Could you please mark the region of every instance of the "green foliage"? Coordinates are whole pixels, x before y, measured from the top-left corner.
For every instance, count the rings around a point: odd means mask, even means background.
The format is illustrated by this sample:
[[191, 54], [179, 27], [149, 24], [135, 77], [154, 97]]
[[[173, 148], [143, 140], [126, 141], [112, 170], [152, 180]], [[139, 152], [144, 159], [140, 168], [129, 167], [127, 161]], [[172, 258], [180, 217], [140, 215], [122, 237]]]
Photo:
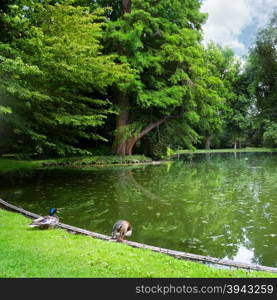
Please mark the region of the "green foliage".
[[40, 160], [24, 160], [24, 157], [20, 156], [16, 156], [14, 159], [8, 158], [0, 158], [0, 172], [4, 172], [21, 169], [26, 169], [48, 167], [82, 167], [89, 166], [118, 165], [123, 164], [125, 165], [130, 164], [151, 163], [152, 159], [143, 155], [122, 156], [104, 155], [96, 155], [92, 156], [70, 157], [63, 158]]
[[255, 98], [250, 94], [249, 87], [251, 81], [251, 77], [246, 67], [246, 71], [242, 65], [241, 60], [236, 58], [232, 50], [227, 48], [222, 48], [210, 42], [206, 50], [206, 61], [210, 74], [210, 82], [218, 83], [212, 87], [217, 91], [218, 100], [216, 102], [216, 97], [213, 97], [213, 110], [209, 111], [210, 117], [205, 120], [201, 120], [200, 131], [206, 139], [206, 147], [208, 142], [212, 142], [213, 147], [218, 146], [223, 147], [245, 143], [249, 141], [249, 136], [254, 132], [254, 121], [256, 112], [255, 105]]
[[9, 107], [1, 106], [0, 107], [0, 114], [3, 113], [11, 113], [12, 112], [10, 108]]
[[212, 145], [214, 147], [217, 140], [225, 125], [224, 118], [231, 113], [231, 102], [235, 100], [235, 95], [233, 87], [238, 75], [238, 63], [231, 49], [219, 47], [213, 43], [209, 43], [205, 49], [204, 58], [204, 63], [205, 67], [202, 68], [202, 86], [199, 90], [198, 97], [204, 98], [201, 108], [201, 117], [197, 126], [197, 132], [202, 136], [201, 143], [204, 142], [207, 149]]
[[109, 114], [113, 112], [105, 94], [108, 87], [114, 84], [128, 79], [129, 70], [126, 65], [114, 63], [114, 57], [101, 54], [102, 47], [100, 41], [105, 20], [102, 9], [98, 9], [91, 13], [87, 7], [74, 7], [70, 5], [70, 1], [65, 1], [61, 4], [51, 5], [46, 2], [30, 2], [21, 0], [18, 5], [10, 6], [10, 13], [2, 15], [2, 19], [10, 29], [10, 43], [0, 43], [0, 76], [1, 80], [0, 87], [4, 104], [12, 108], [13, 114], [4, 118], [6, 123], [12, 124], [16, 142], [15, 149], [32, 153], [57, 155], [62, 156], [81, 153], [88, 154], [86, 150], [80, 148], [80, 140], [105, 140], [102, 134], [97, 131], [97, 127], [101, 127]]
[[167, 154], [166, 152], [167, 157], [170, 157], [175, 154], [175, 151], [169, 147], [167, 147]]
[[167, 154], [168, 145], [170, 145], [170, 143], [166, 136], [162, 137], [161, 136], [158, 140], [154, 133], [153, 134], [148, 136], [147, 143], [148, 144], [143, 144], [142, 148], [142, 152], [147, 154], [149, 156], [156, 160], [158, 160], [166, 158]]
[[239, 67], [235, 80], [232, 83], [233, 97], [229, 101], [229, 105], [228, 111], [226, 115], [224, 132], [225, 136], [230, 143], [234, 144], [238, 142], [240, 143], [244, 142], [249, 144], [249, 137], [252, 133], [254, 129], [254, 122], [256, 111], [255, 104], [255, 100], [250, 94], [248, 89], [250, 82], [249, 74], [245, 70], [242, 74]]
[[253, 145], [260, 145], [264, 143], [268, 145], [274, 145], [274, 135], [273, 131], [274, 126], [269, 125], [271, 122], [276, 123], [277, 119], [277, 105], [276, 107], [277, 89], [276, 77], [277, 71], [277, 54], [276, 50], [277, 38], [277, 13], [276, 11], [272, 13], [272, 17], [268, 25], [257, 34], [255, 43], [250, 51], [246, 66], [245, 73], [249, 80], [247, 89], [252, 98], [253, 130], [249, 132], [251, 136], [249, 139]]
[[[0, 6], [0, 93], [0, 147], [2, 153], [7, 151], [46, 156], [88, 155], [93, 147], [105, 144], [109, 147], [114, 137], [114, 145], [120, 145], [123, 139], [127, 145], [133, 139], [148, 135], [148, 139], [140, 141], [139, 150], [154, 147], [146, 153], [157, 152], [152, 157], [160, 157], [166, 154], [167, 146], [173, 149], [207, 145], [226, 147], [238, 142], [250, 143], [257, 146], [261, 144], [264, 131], [263, 124], [268, 120], [276, 123], [277, 112], [275, 102], [277, 90], [275, 76], [277, 72], [276, 45], [276, 13], [269, 25], [259, 33], [244, 70], [230, 49], [220, 47], [211, 42], [206, 48], [201, 44], [202, 34], [201, 27], [207, 16], [200, 12], [201, 0], [152, 1], [148, 0], [132, 0], [131, 12], [123, 14], [122, 6], [125, 1], [87, 0], [40, 1], [36, 0], [5, 0]], [[126, 111], [125, 122], [115, 126], [115, 117]], [[123, 94], [127, 103], [120, 103]], [[143, 131], [152, 124], [157, 124], [148, 130]]]
[[277, 147], [277, 123], [268, 121], [265, 127], [265, 131], [263, 135], [263, 139], [264, 145], [270, 147], [274, 148]]
[[101, 156], [86, 156], [80, 157], [66, 158], [62, 158], [60, 159], [43, 161], [41, 166], [58, 166], [77, 167], [93, 165], [100, 165], [123, 164], [132, 164], [150, 162], [153, 160], [143, 155], [120, 156], [109, 155], [107, 156]]
[[140, 152], [146, 153], [146, 155], [151, 157], [155, 159], [165, 159], [168, 155], [168, 149], [175, 150], [181, 148], [195, 149], [192, 145], [192, 141], [195, 145], [199, 141], [200, 137], [186, 122], [184, 119], [173, 119], [158, 127], [157, 130], [150, 132], [143, 140], [138, 147]]
[[255, 45], [250, 52], [249, 61], [249, 71], [252, 75], [251, 91], [255, 96], [257, 100], [257, 107], [262, 118], [265, 118], [273, 121], [277, 119], [277, 108], [276, 104], [277, 90], [277, 83], [276, 79], [277, 69], [277, 54], [276, 50], [277, 38], [277, 11], [275, 11], [269, 24], [262, 30], [258, 33]]
[[[211, 87], [219, 84], [216, 78], [207, 78], [207, 73], [204, 62], [204, 50], [200, 43], [201, 37], [200, 27], [207, 16], [199, 12], [200, 2], [196, 0], [184, 1], [170, 1], [164, 0], [153, 3], [149, 1], [133, 0], [132, 5], [132, 11], [108, 24], [105, 37], [105, 51], [117, 55], [120, 62], [128, 62], [139, 74], [133, 86], [128, 88], [128, 95], [130, 103], [129, 128], [133, 122], [143, 128], [153, 121], [161, 119], [165, 116], [169, 117], [166, 123], [172, 118], [178, 117], [181, 123], [186, 124], [180, 138], [186, 135], [189, 141], [190, 132], [200, 119], [211, 118], [207, 111], [214, 111], [214, 102], [220, 101], [215, 90]], [[208, 82], [211, 86], [207, 90]], [[190, 140], [189, 145], [194, 141]]]
[[40, 167], [41, 165], [39, 161], [25, 161], [5, 158], [1, 158], [0, 161], [0, 172], [6, 172], [15, 170], [31, 168]]

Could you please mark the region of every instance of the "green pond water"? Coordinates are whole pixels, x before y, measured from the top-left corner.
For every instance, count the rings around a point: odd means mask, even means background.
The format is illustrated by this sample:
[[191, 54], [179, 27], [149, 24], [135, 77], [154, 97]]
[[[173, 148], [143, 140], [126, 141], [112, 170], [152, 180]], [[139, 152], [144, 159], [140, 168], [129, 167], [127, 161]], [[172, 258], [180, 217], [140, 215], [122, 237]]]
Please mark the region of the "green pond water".
[[231, 153], [227, 154], [202, 154], [191, 156], [180, 156], [179, 160], [158, 165], [151, 165], [103, 168], [71, 169], [19, 170], [0, 175], [0, 198], [25, 209], [45, 216], [51, 207], [57, 207], [61, 222], [105, 234], [110, 235], [113, 224], [119, 219], [129, 220], [134, 227], [132, 237], [127, 239], [152, 245], [198, 254], [221, 258], [226, 258], [248, 263], [254, 263], [277, 267], [277, 153]]

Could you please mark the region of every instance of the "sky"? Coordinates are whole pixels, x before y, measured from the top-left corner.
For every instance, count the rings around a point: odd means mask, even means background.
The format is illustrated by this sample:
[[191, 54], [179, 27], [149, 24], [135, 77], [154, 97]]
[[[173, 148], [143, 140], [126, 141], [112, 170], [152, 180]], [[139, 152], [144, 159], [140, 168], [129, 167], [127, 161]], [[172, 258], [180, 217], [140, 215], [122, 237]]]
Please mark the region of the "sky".
[[209, 14], [208, 20], [203, 27], [204, 35], [204, 44], [208, 43], [209, 41], [213, 41], [222, 46], [227, 46], [234, 50], [235, 54], [241, 58], [246, 55], [250, 46], [255, 40], [256, 33], [268, 23], [274, 9], [277, 9], [277, 0], [204, 0], [201, 11]]

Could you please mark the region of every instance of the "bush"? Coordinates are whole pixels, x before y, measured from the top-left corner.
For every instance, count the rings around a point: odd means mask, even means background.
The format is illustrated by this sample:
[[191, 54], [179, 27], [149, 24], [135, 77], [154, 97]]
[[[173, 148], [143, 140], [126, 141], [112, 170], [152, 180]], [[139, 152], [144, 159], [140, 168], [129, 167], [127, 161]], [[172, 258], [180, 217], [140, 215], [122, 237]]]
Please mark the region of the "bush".
[[269, 122], [266, 127], [266, 129], [263, 135], [263, 142], [265, 146], [275, 148], [273, 147], [277, 147], [277, 123], [273, 122]]

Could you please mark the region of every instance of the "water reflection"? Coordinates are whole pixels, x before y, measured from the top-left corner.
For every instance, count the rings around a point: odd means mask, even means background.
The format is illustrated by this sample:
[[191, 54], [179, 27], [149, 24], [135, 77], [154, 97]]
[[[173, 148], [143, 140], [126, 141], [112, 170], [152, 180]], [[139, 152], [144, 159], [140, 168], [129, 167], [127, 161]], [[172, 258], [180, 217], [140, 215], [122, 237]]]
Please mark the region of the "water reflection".
[[116, 219], [129, 219], [134, 227], [133, 240], [162, 247], [222, 258], [226, 258], [272, 266], [277, 266], [277, 208], [276, 189], [277, 175], [276, 171], [277, 155], [238, 153], [236, 157], [232, 154], [216, 155], [201, 155], [160, 165], [131, 168], [121, 168], [77, 170], [50, 170], [22, 172], [16, 175], [12, 173], [1, 178], [1, 198], [40, 214], [45, 214], [51, 206], [60, 208], [61, 221], [70, 224], [109, 235], [113, 224]]

